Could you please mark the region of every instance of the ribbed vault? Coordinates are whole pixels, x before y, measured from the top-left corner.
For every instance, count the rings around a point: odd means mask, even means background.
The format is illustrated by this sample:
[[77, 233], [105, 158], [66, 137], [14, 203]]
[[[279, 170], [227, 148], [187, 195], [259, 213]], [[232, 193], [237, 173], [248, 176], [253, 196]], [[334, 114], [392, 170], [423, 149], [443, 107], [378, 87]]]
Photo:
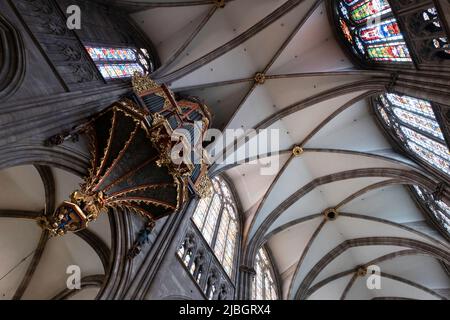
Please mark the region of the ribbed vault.
[[[213, 166], [212, 175], [225, 174], [231, 178], [239, 195], [246, 216], [243, 264], [251, 268], [256, 252], [261, 245], [268, 245], [280, 277], [283, 299], [447, 299], [450, 286], [448, 275], [442, 265], [449, 262], [449, 242], [430, 225], [409, 194], [408, 186], [419, 185], [433, 193], [441, 181], [392, 145], [377, 123], [370, 102], [371, 97], [392, 88], [401, 92], [411, 92], [412, 87], [395, 85], [391, 72], [357, 70], [337, 42], [327, 16], [325, 0], [237, 0], [225, 2], [225, 7], [217, 6], [217, 1], [120, 1], [121, 5], [132, 8], [132, 16], [154, 42], [163, 66], [152, 75], [155, 80], [166, 83], [177, 93], [199, 96], [210, 106], [214, 115], [213, 126], [220, 129], [276, 129], [279, 133], [279, 144], [265, 150], [245, 151], [252, 140], [246, 139], [243, 131], [225, 144], [217, 142], [211, 147], [216, 155], [225, 155], [226, 162], [217, 161]], [[381, 268], [382, 290], [369, 290], [365, 285], [365, 280], [357, 275], [357, 268], [374, 264]], [[336, 208], [339, 214], [336, 220], [330, 222], [321, 214], [328, 208]], [[298, 157], [291, 154], [294, 146], [301, 146], [303, 152]], [[274, 173], [267, 175], [260, 173], [270, 165], [275, 165]], [[170, 21], [162, 31], [159, 26], [165, 21]], [[421, 86], [419, 79], [414, 85]]]
[[[336, 40], [324, 0], [116, 0], [103, 2], [125, 9], [152, 41], [161, 60], [161, 67], [150, 76], [159, 83], [166, 83], [175, 93], [198, 96], [212, 109], [214, 128], [239, 130], [233, 140], [223, 144], [217, 141], [209, 147], [216, 156], [222, 155], [228, 161], [216, 161], [211, 168], [211, 176], [223, 174], [229, 177], [239, 197], [245, 217], [241, 264], [251, 270], [258, 249], [265, 244], [272, 256], [279, 279], [280, 296], [285, 299], [448, 299], [450, 295], [450, 279], [445, 266], [450, 264], [450, 239], [435, 229], [410, 195], [409, 187], [417, 185], [431, 193], [438, 189], [443, 179], [432, 174], [391, 143], [378, 124], [370, 102], [372, 97], [388, 90], [437, 98], [436, 102], [447, 103], [449, 90], [447, 81], [405, 70], [399, 75], [390, 71], [358, 70]], [[130, 229], [130, 216], [115, 212], [105, 215], [85, 232], [60, 238], [51, 238], [37, 226], [35, 219], [42, 214], [53, 212], [54, 207], [77, 187], [88, 166], [88, 158], [79, 146], [65, 144], [51, 149], [42, 146], [42, 141], [28, 141], [0, 147], [0, 229], [2, 260], [0, 267], [0, 298], [30, 299], [34, 298], [63, 299], [71, 298], [108, 299], [123, 297], [132, 268], [124, 258], [133, 241]], [[276, 130], [278, 143], [265, 149], [246, 150], [257, 137], [246, 139], [243, 132], [248, 129]], [[67, 274], [60, 272], [70, 264], [80, 265], [83, 271], [82, 290], [75, 295], [64, 287]], [[366, 285], [367, 276], [359, 272], [374, 264], [381, 269], [381, 290], [370, 290]], [[239, 298], [249, 298], [248, 279], [241, 277]], [[137, 292], [128, 295], [141, 297], [150, 284], [141, 282]], [[327, 219], [322, 213], [328, 209], [336, 209], [337, 219]], [[450, 199], [449, 190], [443, 190], [443, 199]], [[292, 154], [295, 146], [300, 152]]]
[[[104, 284], [105, 274], [109, 273], [111, 250], [111, 233], [107, 216], [92, 225], [90, 229], [64, 238], [50, 238], [49, 233], [39, 227], [36, 220], [39, 216], [53, 212], [56, 204], [63, 200], [66, 196], [81, 180], [76, 176], [63, 170], [43, 165], [28, 166], [25, 160], [22, 166], [12, 166], [0, 171], [0, 182], [2, 193], [0, 200], [0, 208], [2, 256], [0, 288], [3, 299], [67, 299], [73, 296], [78, 299], [94, 299]], [[65, 285], [68, 275], [66, 271], [68, 266], [79, 266], [83, 277], [81, 285], [82, 291], [69, 291]]]

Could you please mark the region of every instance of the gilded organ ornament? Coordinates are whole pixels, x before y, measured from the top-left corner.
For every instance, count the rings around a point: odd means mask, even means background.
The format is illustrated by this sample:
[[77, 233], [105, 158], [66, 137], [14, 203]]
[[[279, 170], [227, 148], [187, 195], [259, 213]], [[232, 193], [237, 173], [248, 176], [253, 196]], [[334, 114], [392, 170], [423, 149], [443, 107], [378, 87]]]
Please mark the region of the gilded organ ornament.
[[102, 214], [112, 209], [118, 209], [142, 215], [153, 225], [156, 220], [179, 211], [191, 194], [203, 195], [208, 182], [207, 173], [208, 165], [201, 159], [200, 163], [185, 161], [174, 161], [173, 150], [177, 144], [183, 144], [183, 150], [190, 150], [193, 146], [187, 145], [191, 138], [178, 135], [173, 139], [175, 130], [200, 124], [201, 137], [207, 128], [204, 124], [209, 123], [203, 104], [193, 102], [187, 107], [180, 108], [167, 87], [159, 86], [150, 79], [139, 75], [133, 79], [134, 93], [128, 98], [122, 99], [98, 114], [85, 124], [77, 129], [88, 137], [90, 150], [90, 167], [82, 185], [49, 216], [44, 216], [39, 219], [40, 226], [55, 236], [85, 229]]

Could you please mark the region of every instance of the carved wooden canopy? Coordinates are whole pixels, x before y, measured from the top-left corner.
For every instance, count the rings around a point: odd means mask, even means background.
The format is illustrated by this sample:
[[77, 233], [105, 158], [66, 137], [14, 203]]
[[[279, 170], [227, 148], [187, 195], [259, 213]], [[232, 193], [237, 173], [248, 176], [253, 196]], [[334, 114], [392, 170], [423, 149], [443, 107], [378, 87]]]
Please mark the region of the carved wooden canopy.
[[[195, 121], [190, 121], [189, 116], [195, 111], [199, 114], [199, 122], [207, 125], [200, 125], [203, 134], [209, 123], [200, 107], [196, 108], [193, 101], [190, 110], [184, 112], [176, 103], [168, 89], [163, 90], [149, 79], [146, 85], [144, 77], [134, 81], [135, 93], [128, 98], [118, 101], [81, 127], [80, 132], [88, 136], [91, 161], [88, 176], [84, 178], [84, 183], [70, 196], [70, 200], [62, 203], [51, 217], [41, 218], [41, 225], [55, 235], [62, 235], [69, 231], [75, 232], [86, 228], [88, 223], [96, 219], [100, 214], [108, 209], [121, 209], [139, 214], [153, 221], [178, 211], [188, 197], [188, 189], [201, 194], [208, 187], [207, 166], [203, 161], [199, 164], [173, 161], [172, 153], [176, 144], [189, 144], [192, 140], [180, 135], [173, 135], [176, 129], [195, 125]], [[147, 92], [151, 87], [156, 90], [142, 94], [144, 86]]]

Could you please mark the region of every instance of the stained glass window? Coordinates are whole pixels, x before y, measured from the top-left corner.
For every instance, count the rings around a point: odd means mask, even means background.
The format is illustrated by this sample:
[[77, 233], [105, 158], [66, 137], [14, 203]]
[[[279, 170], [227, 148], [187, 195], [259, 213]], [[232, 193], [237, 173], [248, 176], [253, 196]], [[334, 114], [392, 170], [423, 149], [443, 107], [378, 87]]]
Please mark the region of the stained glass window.
[[387, 0], [363, 0], [357, 2], [351, 6], [350, 16], [354, 23], [355, 22], [361, 24], [365, 22], [369, 19], [373, 19], [387, 13], [391, 12], [390, 6]]
[[86, 46], [87, 51], [99, 70], [105, 80], [129, 78], [136, 72], [143, 73], [148, 73], [153, 71], [154, 66], [150, 55], [146, 49], [124, 48], [98, 47]]
[[384, 122], [387, 126], [392, 128], [398, 138], [404, 142], [406, 148], [417, 157], [428, 164], [446, 174], [450, 175], [450, 155], [449, 150], [439, 124], [435, 117], [431, 103], [427, 101], [407, 96], [389, 93], [380, 96], [377, 100], [377, 109]]
[[435, 197], [422, 188], [418, 186], [414, 186], [414, 190], [416, 194], [421, 201], [433, 216], [436, 222], [441, 226], [443, 231], [450, 235], [450, 207], [444, 202], [435, 198]]
[[370, 59], [374, 61], [380, 61], [403, 62], [407, 62], [411, 60], [408, 48], [404, 42], [395, 42], [397, 43], [380, 44], [367, 46], [367, 54]]
[[382, 42], [385, 40], [402, 40], [402, 36], [398, 25], [396, 19], [390, 19], [385, 21], [359, 29], [359, 35], [362, 41], [366, 43], [377, 43]]
[[387, 0], [340, 0], [336, 10], [339, 17], [339, 22], [341, 30], [344, 36], [353, 48], [353, 51], [359, 56], [365, 60], [375, 62], [412, 62], [411, 56], [397, 21]]
[[217, 177], [212, 180], [212, 189], [211, 196], [201, 199], [193, 215], [192, 219], [197, 227], [201, 232], [204, 238], [213, 250], [217, 259], [222, 265], [227, 274], [232, 277], [236, 250], [236, 244], [239, 230], [238, 219], [236, 208], [232, 194], [227, 184], [223, 179]]
[[255, 275], [253, 279], [252, 286], [252, 300], [277, 300], [278, 296], [273, 274], [272, 266], [268, 257], [267, 253], [264, 248], [260, 248], [256, 256], [255, 265]]

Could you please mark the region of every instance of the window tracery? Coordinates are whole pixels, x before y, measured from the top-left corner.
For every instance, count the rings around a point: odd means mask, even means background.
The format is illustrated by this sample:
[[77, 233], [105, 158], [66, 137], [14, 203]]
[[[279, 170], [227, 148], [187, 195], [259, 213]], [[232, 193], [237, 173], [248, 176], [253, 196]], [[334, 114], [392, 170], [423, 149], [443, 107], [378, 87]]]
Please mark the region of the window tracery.
[[201, 199], [193, 215], [193, 221], [203, 236], [206, 241], [214, 252], [216, 257], [222, 265], [227, 274], [231, 277], [233, 273], [234, 260], [238, 233], [238, 224], [236, 208], [230, 189], [224, 180], [219, 178], [212, 179], [213, 189], [210, 196]]
[[388, 93], [380, 96], [376, 101], [376, 108], [381, 118], [387, 127], [391, 129], [412, 155], [444, 173], [450, 176], [450, 157], [449, 150], [440, 126], [435, 116], [431, 102], [407, 96], [392, 93]]
[[380, 63], [405, 63], [409, 64], [414, 61], [418, 65], [436, 66], [432, 63], [450, 60], [450, 46], [436, 7], [418, 8], [412, 5], [399, 8], [396, 3], [391, 3], [396, 10], [402, 10], [402, 14], [397, 18], [388, 0], [335, 0], [335, 18], [341, 32], [354, 53], [364, 62], [369, 64]]
[[277, 300], [278, 296], [271, 263], [268, 257], [267, 253], [264, 248], [260, 248], [256, 256], [255, 265], [255, 275], [253, 279], [252, 286], [252, 300]]
[[143, 74], [151, 73], [155, 68], [148, 50], [142, 48], [138, 49], [134, 48], [120, 48], [106, 47], [84, 46], [105, 80], [129, 78], [136, 72]]
[[432, 215], [434, 219], [439, 225], [443, 231], [447, 233], [450, 237], [450, 207], [444, 202], [432, 194], [428, 193], [427, 191], [422, 188], [418, 186], [414, 186], [413, 189], [416, 195], [429, 211]]
[[387, 0], [340, 0], [337, 11], [340, 27], [345, 37], [352, 47], [354, 52], [363, 59], [374, 62], [412, 62], [411, 56], [398, 23]]

